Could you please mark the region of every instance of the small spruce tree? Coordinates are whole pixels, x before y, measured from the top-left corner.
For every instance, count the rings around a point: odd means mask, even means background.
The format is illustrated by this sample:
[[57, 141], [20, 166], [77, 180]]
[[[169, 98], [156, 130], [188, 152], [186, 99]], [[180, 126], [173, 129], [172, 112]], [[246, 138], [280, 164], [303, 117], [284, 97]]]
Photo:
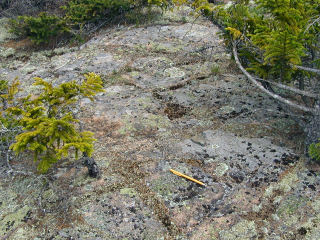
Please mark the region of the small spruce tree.
[[[86, 131], [81, 132], [77, 127], [77, 120], [71, 110], [71, 106], [79, 103], [80, 97], [87, 97], [93, 100], [93, 96], [97, 93], [103, 91], [101, 78], [94, 73], [84, 74], [85, 79], [80, 85], [74, 81], [63, 83], [56, 87], [40, 78], [35, 78], [34, 86], [41, 86], [40, 94], [36, 96], [29, 95], [25, 98], [19, 99], [19, 103], [7, 108], [6, 111], [9, 116], [16, 118], [23, 129], [22, 133], [16, 136], [16, 141], [9, 147], [18, 154], [27, 150], [33, 152], [34, 156], [34, 160], [37, 164], [37, 168], [40, 173], [45, 173], [55, 163], [63, 157], [69, 156], [73, 153], [75, 158], [78, 158], [79, 152], [85, 153], [87, 156], [91, 156], [93, 149], [93, 141], [94, 143], [93, 133]], [[9, 95], [5, 98], [10, 99]]]

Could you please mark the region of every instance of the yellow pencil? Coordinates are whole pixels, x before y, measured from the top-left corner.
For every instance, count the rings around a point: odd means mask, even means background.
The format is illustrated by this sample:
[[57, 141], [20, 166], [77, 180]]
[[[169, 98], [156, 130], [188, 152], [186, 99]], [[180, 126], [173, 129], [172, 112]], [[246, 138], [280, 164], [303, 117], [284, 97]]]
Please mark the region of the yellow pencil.
[[187, 179], [197, 183], [204, 186], [206, 185], [200, 181], [197, 180], [193, 178], [183, 174], [179, 172], [172, 169], [169, 170], [174, 174], [178, 176], [183, 177]]

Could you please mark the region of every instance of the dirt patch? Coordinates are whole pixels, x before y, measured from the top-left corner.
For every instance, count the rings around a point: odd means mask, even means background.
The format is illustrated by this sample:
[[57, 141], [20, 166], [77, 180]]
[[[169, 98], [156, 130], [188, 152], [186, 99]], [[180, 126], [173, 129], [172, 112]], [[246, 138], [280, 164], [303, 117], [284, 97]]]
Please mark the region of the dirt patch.
[[165, 109], [164, 107], [164, 112], [168, 117], [170, 120], [174, 120], [175, 119], [180, 118], [187, 114], [188, 111], [191, 110], [186, 107], [182, 106], [178, 104], [172, 103], [167, 103]]
[[34, 43], [29, 39], [23, 39], [21, 40], [11, 40], [2, 44], [4, 47], [8, 48], [12, 48], [22, 50], [30, 50], [34, 49]]

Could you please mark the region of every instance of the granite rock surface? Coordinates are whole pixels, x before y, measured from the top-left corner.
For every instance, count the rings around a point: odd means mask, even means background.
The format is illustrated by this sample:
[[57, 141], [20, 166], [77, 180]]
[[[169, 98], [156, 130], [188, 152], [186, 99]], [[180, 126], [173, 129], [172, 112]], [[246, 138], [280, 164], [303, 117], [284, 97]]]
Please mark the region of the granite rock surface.
[[[6, 165], [2, 162], [0, 185], [0, 239], [204, 239], [238, 240], [251, 239], [320, 239], [320, 179], [319, 166], [306, 161], [303, 151], [304, 134], [297, 123], [279, 104], [253, 87], [237, 69], [218, 34], [219, 28], [202, 18], [193, 19], [184, 10], [166, 13], [149, 24], [137, 26], [117, 26], [102, 30], [96, 36], [80, 47], [27, 52], [2, 43], [0, 77], [12, 81], [16, 76], [20, 79], [23, 89], [30, 94], [38, 90], [31, 85], [34, 77], [41, 77], [56, 84], [80, 78], [87, 72], [94, 72], [102, 76], [105, 86], [105, 92], [98, 95], [95, 102], [83, 98], [78, 113], [85, 129], [94, 132], [96, 140], [94, 158], [101, 171], [99, 179], [90, 178], [86, 169], [76, 162], [61, 164], [52, 174], [50, 178], [33, 175], [6, 175]], [[205, 183], [205, 187], [172, 174], [170, 168], [179, 171]], [[10, 160], [14, 169], [22, 170], [31, 165], [26, 158]]]

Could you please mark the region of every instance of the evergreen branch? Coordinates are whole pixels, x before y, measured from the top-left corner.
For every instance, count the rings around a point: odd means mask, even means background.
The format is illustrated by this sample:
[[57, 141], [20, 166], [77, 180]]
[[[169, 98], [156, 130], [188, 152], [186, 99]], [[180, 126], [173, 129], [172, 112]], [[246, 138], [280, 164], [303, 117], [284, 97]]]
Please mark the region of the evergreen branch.
[[236, 63], [245, 76], [256, 86], [261, 90], [270, 96], [278, 101], [290, 106], [296, 109], [298, 109], [302, 111], [314, 114], [317, 114], [319, 110], [318, 110], [315, 108], [311, 108], [300, 105], [295, 103], [280, 96], [269, 91], [265, 88], [263, 87], [261, 83], [257, 82], [254, 77], [251, 76], [245, 69], [242, 65], [238, 57], [237, 48], [236, 49], [236, 44], [233, 40], [233, 52]]
[[313, 21], [309, 24], [304, 32], [305, 33], [314, 25], [318, 23], [320, 24], [320, 16], [318, 17]]

